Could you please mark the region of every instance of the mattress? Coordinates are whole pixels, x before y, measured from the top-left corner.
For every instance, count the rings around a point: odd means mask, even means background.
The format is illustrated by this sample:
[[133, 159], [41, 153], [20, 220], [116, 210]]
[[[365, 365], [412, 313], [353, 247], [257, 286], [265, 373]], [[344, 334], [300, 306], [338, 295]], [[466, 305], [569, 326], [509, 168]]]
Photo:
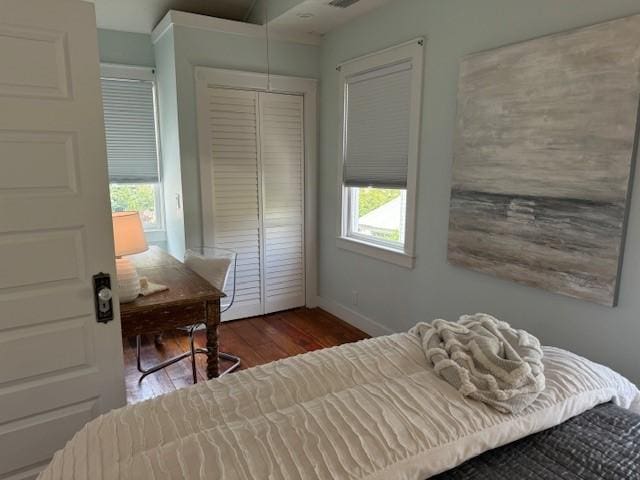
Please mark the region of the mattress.
[[551, 480], [606, 480], [610, 479], [633, 480], [640, 480], [640, 415], [608, 403], [596, 407], [567, 421], [560, 425], [483, 454], [454, 469], [432, 478], [432, 480], [484, 480], [488, 479]]
[[517, 415], [503, 414], [482, 403], [465, 398], [432, 372], [416, 335], [403, 333], [303, 354], [199, 384], [142, 403], [117, 409], [90, 422], [59, 452], [40, 476], [41, 480], [68, 479], [270, 479], [424, 479], [455, 467], [479, 454], [559, 424], [602, 403], [611, 401], [623, 408], [639, 409], [640, 397], [637, 387], [612, 370], [560, 349], [544, 347], [546, 388], [535, 402]]

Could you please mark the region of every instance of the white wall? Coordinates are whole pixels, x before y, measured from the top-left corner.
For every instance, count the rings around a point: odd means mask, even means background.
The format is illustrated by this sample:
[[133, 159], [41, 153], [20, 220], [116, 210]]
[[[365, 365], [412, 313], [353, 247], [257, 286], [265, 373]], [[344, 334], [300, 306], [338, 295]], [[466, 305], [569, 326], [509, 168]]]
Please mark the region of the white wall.
[[[618, 369], [636, 381], [640, 381], [640, 254], [640, 194], [633, 197], [622, 277], [620, 300], [618, 308], [607, 308], [541, 291], [448, 265], [446, 261], [449, 195], [459, 59], [466, 54], [635, 13], [640, 13], [638, 0], [406, 0], [398, 0], [326, 35], [321, 50], [320, 220], [319, 289], [325, 305], [334, 308], [347, 307], [377, 324], [368, 326], [375, 332], [405, 330], [418, 321], [442, 317], [455, 320], [462, 313], [481, 311], [491, 313], [539, 336], [543, 342], [568, 348]], [[345, 60], [417, 37], [427, 37], [417, 215], [416, 268], [409, 270], [336, 248], [336, 238], [338, 145], [337, 126], [339, 117], [337, 64]], [[352, 293], [358, 291], [358, 305], [352, 305]]]

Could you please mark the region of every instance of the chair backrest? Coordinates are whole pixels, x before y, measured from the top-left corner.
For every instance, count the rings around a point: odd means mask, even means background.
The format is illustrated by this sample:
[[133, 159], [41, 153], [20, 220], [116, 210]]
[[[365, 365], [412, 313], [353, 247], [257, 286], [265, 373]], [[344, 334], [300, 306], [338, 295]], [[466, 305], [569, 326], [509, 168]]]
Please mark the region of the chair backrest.
[[[235, 281], [236, 253], [232, 251], [215, 247], [198, 247], [186, 250], [184, 262], [186, 266], [195, 272], [206, 280], [219, 290], [225, 293], [228, 296], [222, 300], [222, 310], [226, 311], [231, 305], [235, 296]], [[231, 275], [233, 275], [233, 280], [232, 285], [227, 286]]]

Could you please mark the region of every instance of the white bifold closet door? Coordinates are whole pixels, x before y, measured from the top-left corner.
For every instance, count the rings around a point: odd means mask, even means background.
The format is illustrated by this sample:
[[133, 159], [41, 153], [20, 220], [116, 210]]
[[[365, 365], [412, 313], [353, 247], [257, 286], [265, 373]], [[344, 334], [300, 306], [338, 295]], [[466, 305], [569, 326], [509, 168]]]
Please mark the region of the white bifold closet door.
[[207, 182], [202, 181], [203, 199], [210, 195], [213, 216], [209, 219], [205, 218], [204, 229], [205, 245], [231, 249], [237, 252], [236, 292], [234, 306], [227, 313], [239, 318], [262, 313], [260, 205], [258, 154], [258, 115], [257, 100], [255, 92], [220, 89], [209, 89], [208, 132], [211, 163]]
[[299, 96], [267, 93], [259, 93], [260, 131], [260, 154], [262, 170], [263, 223], [264, 279], [264, 291], [265, 313], [277, 311], [300, 306], [305, 304], [304, 277], [304, 195], [303, 164], [304, 152], [303, 129], [303, 97]]
[[305, 305], [304, 252], [304, 183], [303, 98], [299, 96], [208, 87], [208, 105], [199, 105], [199, 121], [207, 124], [199, 126], [199, 133], [208, 135], [208, 154], [201, 158], [204, 239], [206, 244], [236, 251], [238, 255], [235, 302], [231, 309], [223, 315], [223, 320], [237, 319]]

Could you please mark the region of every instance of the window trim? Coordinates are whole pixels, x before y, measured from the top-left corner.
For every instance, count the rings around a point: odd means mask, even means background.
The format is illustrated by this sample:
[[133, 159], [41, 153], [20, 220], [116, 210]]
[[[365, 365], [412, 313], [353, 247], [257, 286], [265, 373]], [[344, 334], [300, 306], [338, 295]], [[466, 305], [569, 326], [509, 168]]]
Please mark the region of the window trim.
[[[337, 66], [339, 81], [339, 105], [341, 105], [339, 124], [338, 158], [340, 159], [338, 169], [337, 247], [347, 250], [369, 256], [410, 269], [414, 267], [415, 253], [416, 206], [419, 150], [421, 123], [423, 76], [424, 38], [420, 37], [408, 42], [350, 60]], [[345, 106], [346, 78], [356, 74], [409, 60], [412, 64], [411, 95], [406, 203], [405, 240], [403, 248], [394, 248], [378, 242], [364, 241], [361, 236], [355, 237], [349, 235], [349, 189], [343, 183], [343, 170], [346, 148], [344, 131], [345, 127]]]
[[153, 81], [155, 86], [155, 69], [151, 67], [146, 67], [120, 64], [106, 63], [100, 63], [100, 78], [104, 78], [132, 80]]
[[166, 240], [166, 227], [164, 197], [164, 187], [162, 169], [162, 154], [159, 121], [159, 113], [158, 90], [155, 72], [155, 68], [151, 67], [108, 63], [100, 63], [100, 79], [116, 79], [150, 81], [153, 85], [154, 120], [155, 126], [156, 148], [158, 164], [158, 183], [150, 182], [154, 187], [157, 215], [158, 221], [156, 225], [148, 227], [143, 225], [145, 233], [151, 234], [148, 240], [155, 241], [162, 241]]
[[158, 220], [154, 226], [149, 226], [148, 228], [144, 228], [145, 232], [165, 232], [166, 230], [165, 224], [164, 205], [164, 192], [163, 185], [162, 181], [157, 182], [159, 183], [154, 184], [154, 190], [156, 206], [156, 210], [157, 214], [156, 216], [157, 220]]
[[342, 249], [363, 255], [373, 257], [380, 260], [410, 269], [414, 267], [415, 258], [413, 256], [398, 250], [386, 247], [381, 245], [363, 241], [353, 237], [338, 237], [336, 241], [338, 247]]

